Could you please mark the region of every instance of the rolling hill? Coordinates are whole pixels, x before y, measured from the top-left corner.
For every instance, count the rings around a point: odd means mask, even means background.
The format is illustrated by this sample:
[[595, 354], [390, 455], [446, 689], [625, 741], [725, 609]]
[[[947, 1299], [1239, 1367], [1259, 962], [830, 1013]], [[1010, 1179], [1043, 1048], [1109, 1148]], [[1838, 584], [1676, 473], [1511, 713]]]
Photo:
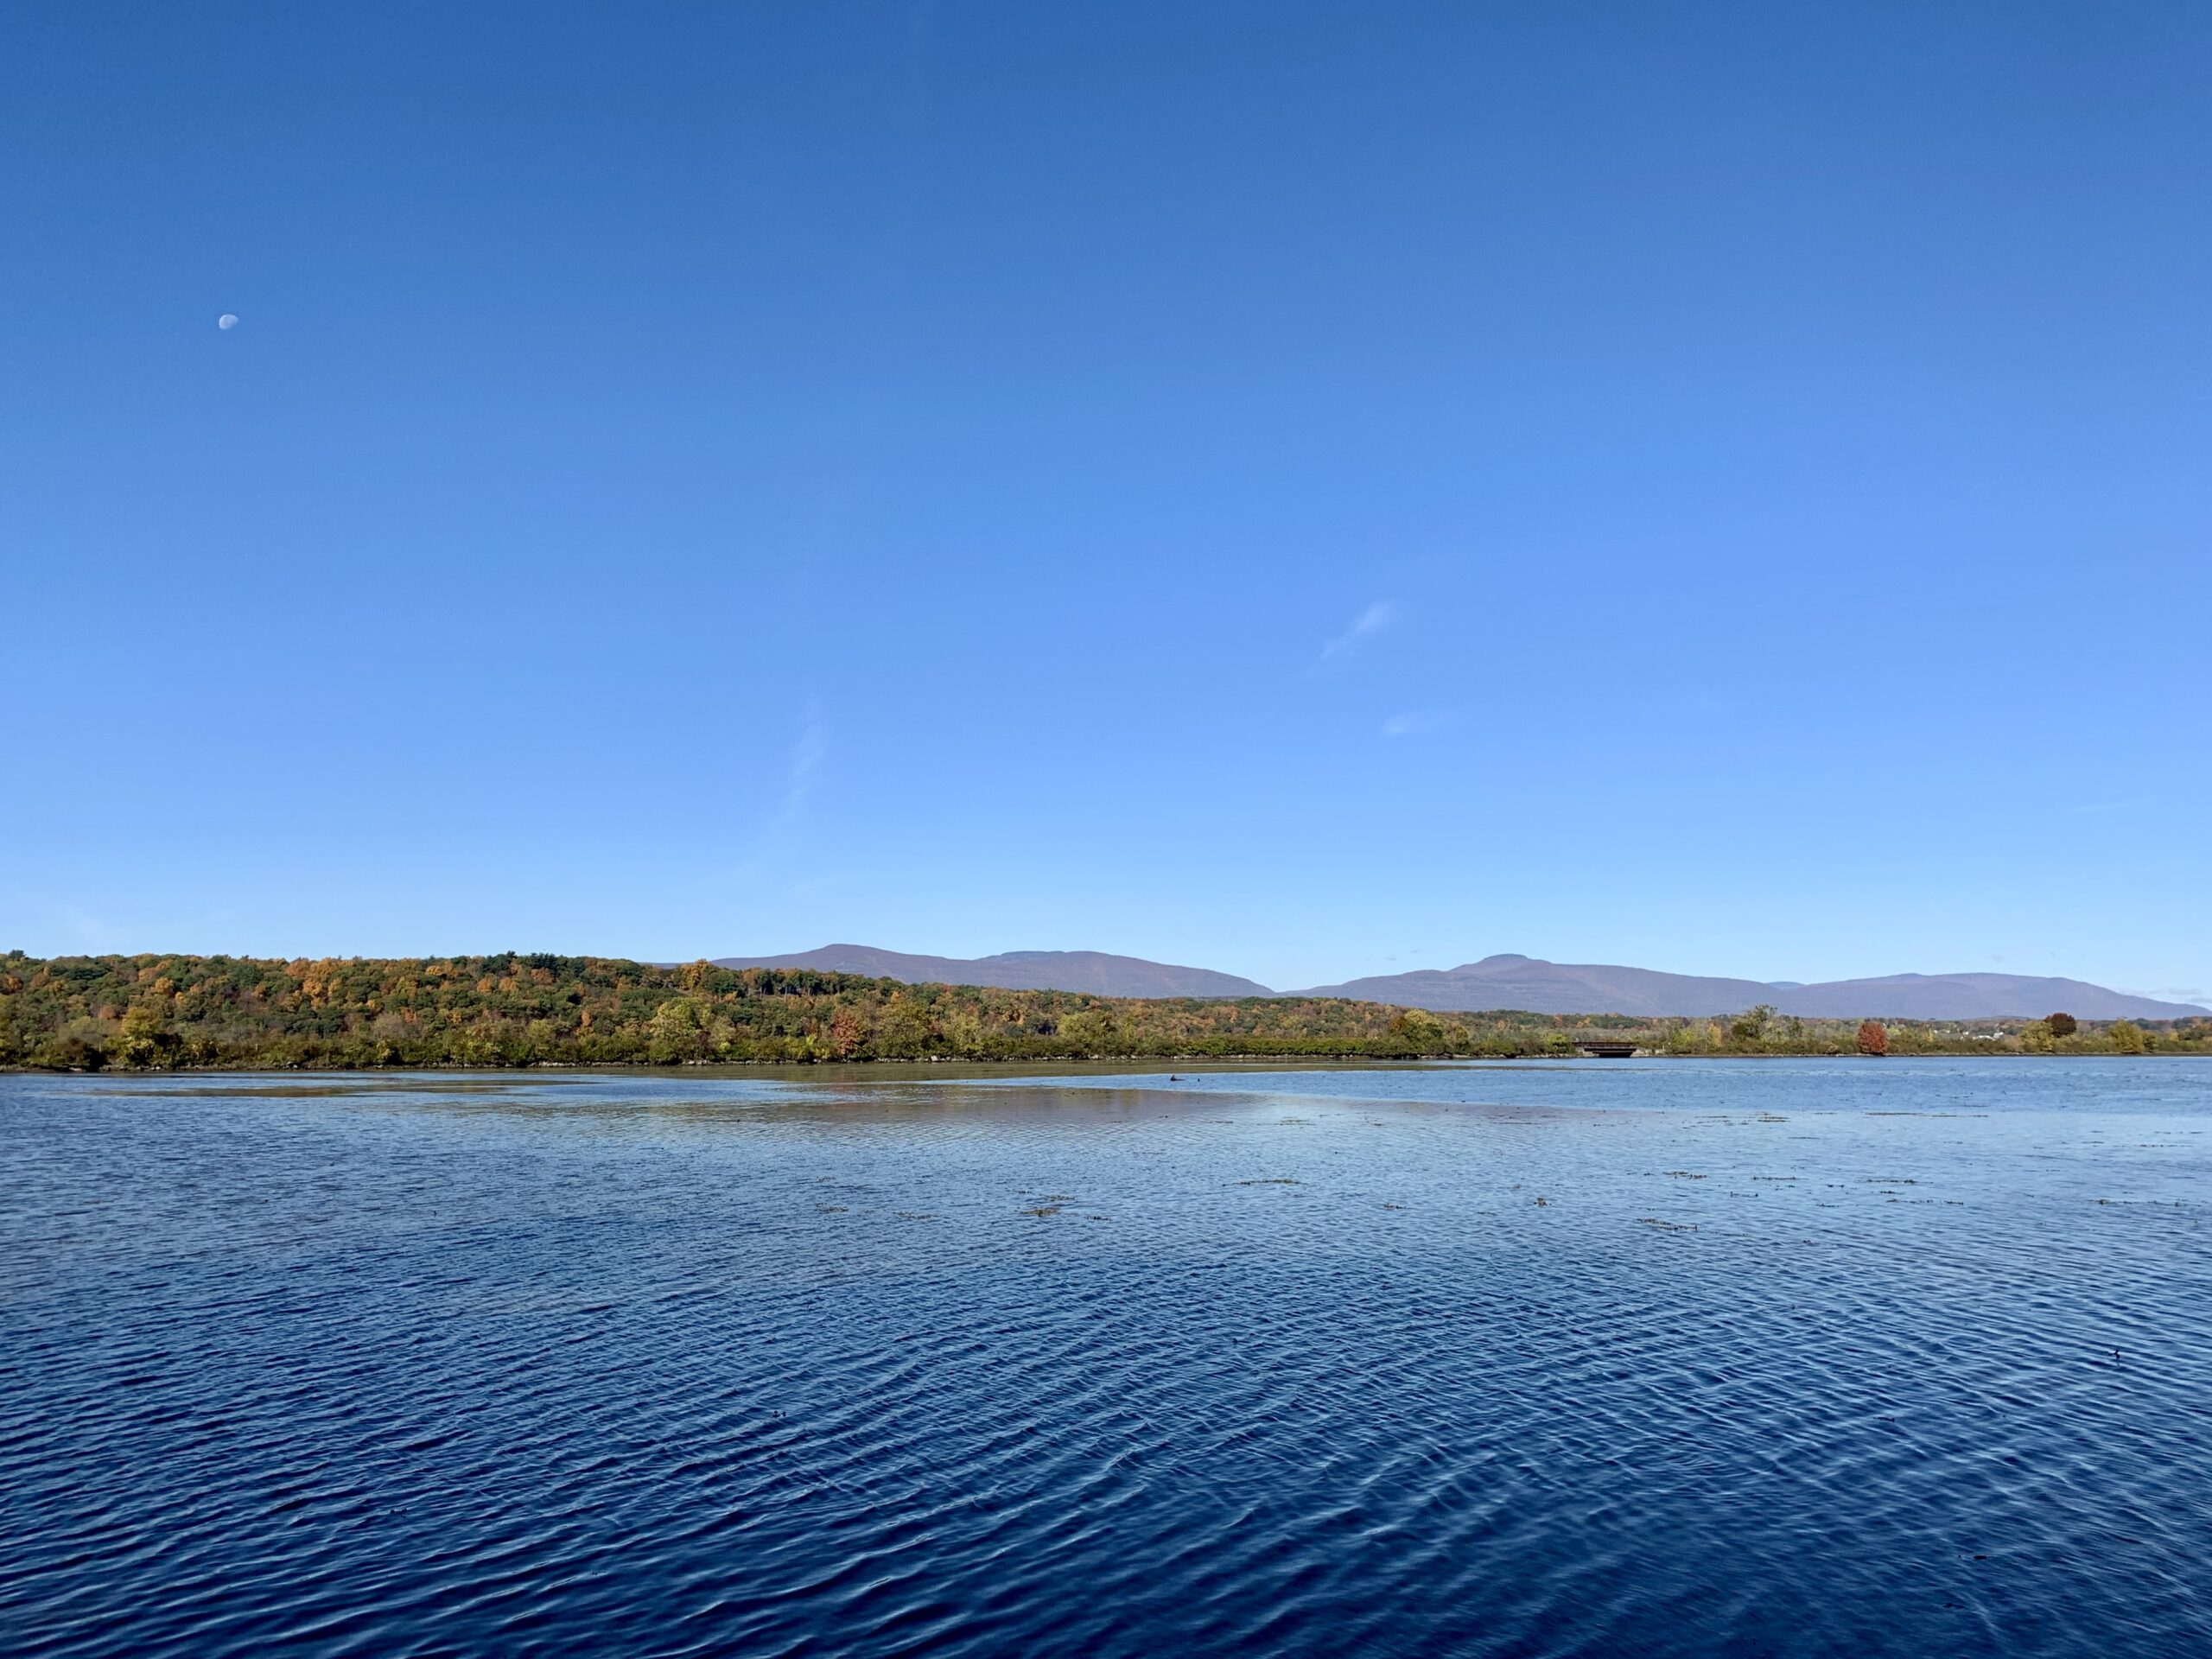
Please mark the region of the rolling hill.
[[1955, 1020], [2041, 1015], [2060, 1009], [2089, 1020], [2188, 1018], [2209, 1012], [2202, 1007], [2133, 995], [2072, 979], [1992, 974], [1902, 975], [1806, 984], [1686, 976], [1610, 964], [1562, 964], [1517, 955], [1497, 955], [1452, 969], [1363, 978], [1296, 993], [1310, 996], [1338, 996], [1454, 1012], [1500, 1009], [1563, 1014], [1615, 1013], [1648, 1016], [1729, 1015], [1763, 1003], [1802, 1017]]
[[1093, 951], [1019, 950], [977, 959], [961, 959], [897, 952], [859, 944], [831, 944], [810, 950], [776, 957], [715, 958], [715, 965], [724, 967], [805, 968], [860, 974], [915, 983], [936, 982], [1014, 989], [1065, 990], [1111, 997], [1232, 999], [1275, 995], [1268, 987], [1233, 975]]
[[920, 983], [942, 983], [1011, 989], [1065, 990], [1111, 997], [1230, 999], [1291, 995], [1379, 1001], [1442, 1012], [1516, 1011], [1547, 1014], [1617, 1014], [1649, 1017], [1729, 1015], [1764, 1003], [1804, 1018], [1956, 1020], [2043, 1014], [2062, 1009], [2082, 1019], [2187, 1019], [2212, 1010], [2126, 994], [2074, 979], [1993, 974], [1902, 975], [1812, 983], [1681, 975], [1620, 965], [1561, 963], [1503, 953], [1453, 968], [1361, 978], [1294, 992], [1277, 992], [1250, 979], [1222, 972], [1093, 951], [1020, 950], [963, 960], [842, 943], [782, 956], [714, 957], [721, 967], [807, 968]]

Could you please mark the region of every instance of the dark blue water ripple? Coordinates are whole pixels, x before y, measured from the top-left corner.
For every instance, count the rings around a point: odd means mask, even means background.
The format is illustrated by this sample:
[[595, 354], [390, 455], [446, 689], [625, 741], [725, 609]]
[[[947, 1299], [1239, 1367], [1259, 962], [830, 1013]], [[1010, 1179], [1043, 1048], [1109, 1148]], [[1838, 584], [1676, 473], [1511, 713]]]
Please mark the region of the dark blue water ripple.
[[0, 1079], [0, 1646], [26, 1653], [635, 1654], [2189, 1654], [2212, 1651], [2211, 1067], [1996, 1062], [1443, 1068], [983, 1084], [732, 1077]]

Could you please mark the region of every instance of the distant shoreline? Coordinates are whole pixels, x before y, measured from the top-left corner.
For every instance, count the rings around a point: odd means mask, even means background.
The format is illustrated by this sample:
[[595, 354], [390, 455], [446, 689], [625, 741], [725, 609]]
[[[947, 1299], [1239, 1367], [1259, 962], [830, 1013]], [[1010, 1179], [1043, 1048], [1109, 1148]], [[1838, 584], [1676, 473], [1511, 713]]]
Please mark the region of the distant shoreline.
[[1782, 1051], [1681, 1053], [1656, 1048], [1618, 1057], [1538, 1052], [1514, 1055], [1319, 1054], [1290, 1052], [1134, 1053], [1016, 1057], [966, 1057], [951, 1054], [798, 1060], [766, 1058], [618, 1061], [534, 1060], [513, 1064], [448, 1061], [362, 1063], [312, 1061], [256, 1065], [216, 1063], [145, 1066], [65, 1067], [16, 1062], [0, 1063], [0, 1075], [73, 1076], [367, 1075], [427, 1072], [512, 1076], [532, 1072], [617, 1075], [714, 1071], [773, 1071], [818, 1073], [855, 1068], [1020, 1071], [1025, 1068], [1156, 1069], [1172, 1065], [1203, 1068], [1287, 1067], [1299, 1069], [1384, 1070], [1447, 1065], [1505, 1067], [1580, 1064], [1600, 1068], [1626, 1061], [1725, 1061], [1756, 1064], [1809, 1059], [1843, 1059], [1868, 1064], [1963, 1058], [2021, 1062], [2212, 1058], [2212, 1051], [2195, 1045], [2140, 1052], [2098, 1050], [2036, 1052], [1981, 1046], [1923, 1049], [1904, 1053], [1870, 1055], [1851, 1051]]
[[893, 981], [823, 969], [673, 965], [537, 953], [430, 958], [279, 960], [158, 954], [42, 959], [0, 954], [0, 1068], [46, 1072], [344, 1071], [899, 1063], [1170, 1065], [1567, 1059], [1601, 1046], [1652, 1058], [2212, 1054], [2212, 1017], [2165, 1021], [1992, 1019], [1948, 1022], [1796, 1019], [1766, 1007], [1709, 1019], [1433, 1011], [1337, 997], [1135, 998]]

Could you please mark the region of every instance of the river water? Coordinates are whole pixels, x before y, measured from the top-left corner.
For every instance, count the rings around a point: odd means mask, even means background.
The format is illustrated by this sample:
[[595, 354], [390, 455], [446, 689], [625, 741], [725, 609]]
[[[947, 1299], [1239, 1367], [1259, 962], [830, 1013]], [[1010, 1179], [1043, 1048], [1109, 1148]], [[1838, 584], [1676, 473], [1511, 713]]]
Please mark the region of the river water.
[[17, 1654], [567, 1654], [2187, 1655], [2212, 1649], [2212, 1065], [2184, 1060], [1858, 1060], [1440, 1065], [1135, 1075], [850, 1072], [0, 1078], [0, 1649]]

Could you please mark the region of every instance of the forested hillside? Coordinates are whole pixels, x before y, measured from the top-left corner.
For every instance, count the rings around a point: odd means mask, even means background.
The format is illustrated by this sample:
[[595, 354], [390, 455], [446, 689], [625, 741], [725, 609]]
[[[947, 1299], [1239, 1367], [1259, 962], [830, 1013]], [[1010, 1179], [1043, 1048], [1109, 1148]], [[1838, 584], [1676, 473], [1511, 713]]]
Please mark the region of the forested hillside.
[[[1675, 1054], [1839, 1052], [1860, 1046], [1858, 1025], [1785, 1020], [1764, 1008], [1727, 1023], [1526, 1014], [1445, 1015], [1370, 1002], [1317, 998], [1252, 998], [1230, 1001], [1111, 999], [1076, 993], [921, 985], [812, 969], [724, 969], [703, 962], [676, 966], [539, 954], [399, 960], [270, 960], [160, 955], [35, 959], [14, 951], [0, 957], [0, 1065], [47, 1068], [334, 1067], [922, 1059], [1024, 1059], [1252, 1055], [1371, 1058], [1564, 1055], [1594, 1028]], [[1884, 1035], [1887, 1053], [1992, 1052], [2204, 1052], [2212, 1048], [2212, 1020], [2161, 1027], [2063, 1021], [1978, 1029], [1894, 1025]]]
[[812, 969], [721, 969], [702, 962], [669, 968], [613, 959], [505, 954], [479, 957], [273, 962], [218, 957], [0, 957], [0, 1063], [54, 1067], [512, 1065], [539, 1062], [652, 1064], [1200, 1053], [1384, 1054], [1472, 1052], [1478, 1040], [1463, 1028], [1378, 1005], [1332, 1001], [1124, 1001], [1071, 993], [919, 985]]

